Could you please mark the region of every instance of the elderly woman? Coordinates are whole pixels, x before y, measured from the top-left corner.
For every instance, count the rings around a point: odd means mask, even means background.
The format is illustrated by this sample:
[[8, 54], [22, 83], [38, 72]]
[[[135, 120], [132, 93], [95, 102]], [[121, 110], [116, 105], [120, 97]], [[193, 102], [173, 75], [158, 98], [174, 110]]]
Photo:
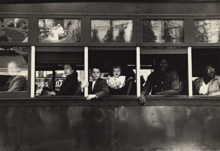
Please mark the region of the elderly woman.
[[220, 76], [216, 74], [215, 75], [215, 70], [213, 66], [211, 65], [206, 65], [205, 67], [204, 65], [202, 72], [203, 76], [199, 78], [198, 78], [193, 82], [194, 88], [194, 94], [200, 95], [204, 95], [215, 96], [220, 95]]

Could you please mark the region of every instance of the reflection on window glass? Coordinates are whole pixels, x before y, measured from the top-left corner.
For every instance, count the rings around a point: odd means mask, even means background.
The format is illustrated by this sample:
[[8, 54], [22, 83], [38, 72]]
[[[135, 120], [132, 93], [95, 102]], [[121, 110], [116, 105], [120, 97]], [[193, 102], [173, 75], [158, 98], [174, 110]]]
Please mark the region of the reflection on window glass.
[[[36, 71], [36, 96], [44, 96], [63, 95], [75, 95], [79, 94], [76, 92], [79, 91], [80, 87], [80, 85], [85, 79], [85, 74], [84, 70], [80, 69], [76, 69], [75, 65], [70, 65], [73, 67], [69, 67], [70, 64], [69, 63], [65, 64], [53, 64], [51, 67], [50, 72], [49, 70], [45, 71]], [[40, 65], [42, 69], [43, 66], [44, 65]], [[65, 69], [66, 66], [69, 69]], [[60, 70], [60, 68], [63, 68], [63, 70]], [[69, 70], [70, 71], [65, 71], [65, 70]], [[46, 64], [45, 67], [46, 69]]]
[[36, 71], [36, 80], [35, 78], [36, 84], [36, 88], [37, 88], [36, 92], [36, 96], [39, 96], [41, 93], [44, 87], [51, 89], [53, 88], [52, 84], [53, 85], [52, 77], [53, 77], [52, 71]]
[[183, 24], [185, 23], [181, 20], [144, 20], [143, 23], [143, 42], [150, 43], [180, 43], [184, 42], [184, 29]]
[[[134, 69], [136, 69], [136, 62], [135, 51], [105, 51], [101, 50], [103, 51], [90, 51], [89, 58], [89, 63], [90, 69], [94, 67], [98, 67], [101, 71], [101, 73], [100, 78], [106, 80], [108, 87], [110, 96], [111, 95], [135, 95], [136, 93], [136, 77]], [[90, 73], [90, 80], [91, 82], [95, 79], [91, 75], [91, 70]], [[114, 54], [116, 55], [111, 55]]]
[[220, 20], [196, 20], [195, 22], [194, 20], [195, 32], [195, 41], [198, 42], [212, 43], [216, 43], [220, 42]]
[[91, 42], [96, 43], [113, 43], [111, 42], [120, 43], [132, 43], [133, 29], [133, 21], [131, 20], [92, 20], [91, 23]]
[[219, 63], [220, 57], [220, 53], [219, 49], [208, 49], [210, 50], [204, 49], [195, 49], [192, 51], [193, 65], [193, 89], [193, 93], [196, 95], [216, 96], [220, 96], [220, 68]]
[[16, 92], [19, 91], [27, 91], [28, 70], [28, 52], [27, 48], [17, 47], [14, 47], [10, 48], [0, 48], [0, 91]]
[[24, 18], [0, 18], [0, 42], [28, 42], [28, 19]]
[[80, 42], [81, 40], [81, 20], [77, 19], [39, 19], [38, 22], [38, 32], [39, 42], [42, 43], [71, 43]]
[[188, 93], [187, 66], [184, 65], [187, 64], [187, 55], [174, 55], [176, 54], [171, 55], [167, 55], [163, 54], [159, 55], [145, 54], [141, 54], [141, 70], [140, 74], [141, 88], [142, 93], [146, 95], [185, 95]]

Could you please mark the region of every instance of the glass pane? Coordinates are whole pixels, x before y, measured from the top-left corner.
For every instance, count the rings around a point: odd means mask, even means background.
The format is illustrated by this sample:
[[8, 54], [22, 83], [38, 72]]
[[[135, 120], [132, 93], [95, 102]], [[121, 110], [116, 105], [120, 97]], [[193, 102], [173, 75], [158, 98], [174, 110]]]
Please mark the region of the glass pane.
[[220, 20], [196, 20], [195, 22], [194, 20], [195, 32], [195, 41], [198, 42], [212, 43], [216, 43], [220, 42]]
[[131, 20], [92, 20], [91, 23], [91, 42], [96, 43], [132, 43], [133, 29], [133, 21]]
[[144, 20], [143, 23], [143, 42], [148, 43], [180, 43], [184, 42], [184, 24], [183, 20]]
[[77, 19], [39, 19], [38, 22], [38, 32], [39, 42], [42, 43], [73, 43], [80, 42], [81, 40], [81, 20]]
[[28, 52], [27, 48], [17, 47], [14, 47], [10, 48], [0, 48], [0, 91], [14, 92], [23, 91], [27, 91], [28, 71]]
[[0, 42], [28, 42], [28, 19], [26, 18], [0, 18]]

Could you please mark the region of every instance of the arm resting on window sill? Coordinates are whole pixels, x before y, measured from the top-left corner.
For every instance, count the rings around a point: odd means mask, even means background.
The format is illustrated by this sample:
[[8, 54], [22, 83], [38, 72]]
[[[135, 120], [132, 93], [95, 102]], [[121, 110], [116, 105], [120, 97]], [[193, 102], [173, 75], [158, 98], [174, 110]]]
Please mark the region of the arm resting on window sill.
[[214, 92], [207, 95], [209, 96], [220, 96], [220, 91], [216, 92]]

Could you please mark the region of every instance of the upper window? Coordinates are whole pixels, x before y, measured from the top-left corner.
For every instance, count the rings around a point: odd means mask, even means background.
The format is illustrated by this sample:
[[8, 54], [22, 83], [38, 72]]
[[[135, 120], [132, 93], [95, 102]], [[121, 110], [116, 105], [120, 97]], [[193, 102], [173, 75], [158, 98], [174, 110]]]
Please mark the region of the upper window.
[[131, 20], [92, 20], [91, 23], [91, 42], [94, 43], [132, 43], [133, 41], [133, 21]]
[[184, 41], [184, 24], [183, 20], [143, 20], [143, 42], [146, 43], [183, 43]]
[[0, 42], [28, 42], [28, 19], [26, 18], [0, 18]]
[[77, 19], [39, 19], [38, 22], [38, 34], [39, 42], [42, 43], [74, 43], [81, 42], [81, 20]]
[[196, 20], [194, 21], [195, 31], [195, 40], [196, 42], [213, 43], [219, 43], [220, 41], [220, 20]]

